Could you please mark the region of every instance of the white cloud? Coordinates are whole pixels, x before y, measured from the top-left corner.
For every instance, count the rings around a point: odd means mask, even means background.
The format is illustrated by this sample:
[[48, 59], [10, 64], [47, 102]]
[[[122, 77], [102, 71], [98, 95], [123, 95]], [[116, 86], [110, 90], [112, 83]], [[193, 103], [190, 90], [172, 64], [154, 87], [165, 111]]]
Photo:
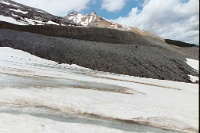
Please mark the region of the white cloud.
[[144, 0], [143, 4], [142, 5], [143, 7], [147, 5], [148, 4], [150, 0]]
[[103, 0], [102, 4], [102, 8], [105, 9], [110, 12], [114, 12], [122, 10], [125, 5], [126, 1], [127, 0]]
[[13, 0], [15, 1], [29, 6], [41, 9], [46, 11], [52, 14], [60, 16], [64, 16], [68, 14], [71, 11], [81, 11], [81, 10], [89, 8], [87, 6], [91, 0], [50, 0], [52, 1], [46, 0]]
[[149, 31], [160, 36], [164, 38], [167, 38], [179, 40], [191, 43], [198, 44], [199, 44], [199, 5], [199, 1], [197, 0], [189, 0], [185, 2], [178, 0], [145, 0], [143, 5], [144, 5], [142, 10], [138, 10], [138, 8], [132, 8], [132, 9], [126, 17], [120, 17], [113, 21], [127, 25], [141, 28], [141, 29]]

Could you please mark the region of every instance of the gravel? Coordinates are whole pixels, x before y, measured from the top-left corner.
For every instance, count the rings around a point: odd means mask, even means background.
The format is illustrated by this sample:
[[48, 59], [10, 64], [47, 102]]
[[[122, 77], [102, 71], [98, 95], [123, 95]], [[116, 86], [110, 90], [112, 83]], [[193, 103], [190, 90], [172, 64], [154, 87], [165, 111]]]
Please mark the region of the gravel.
[[75, 64], [96, 70], [122, 74], [141, 77], [154, 78], [164, 80], [169, 80], [187, 82], [191, 82], [188, 74], [195, 76], [198, 76], [199, 74], [189, 66], [185, 62], [189, 54], [187, 52], [187, 56], [178, 52], [172, 51], [163, 47], [150, 45], [124, 44], [117, 44], [97, 42], [88, 41], [73, 39], [57, 37], [52, 37], [26, 32], [17, 31], [4, 29], [0, 29], [0, 47], [10, 47], [21, 50], [26, 51], [32, 54], [43, 58], [52, 60], [61, 63]]

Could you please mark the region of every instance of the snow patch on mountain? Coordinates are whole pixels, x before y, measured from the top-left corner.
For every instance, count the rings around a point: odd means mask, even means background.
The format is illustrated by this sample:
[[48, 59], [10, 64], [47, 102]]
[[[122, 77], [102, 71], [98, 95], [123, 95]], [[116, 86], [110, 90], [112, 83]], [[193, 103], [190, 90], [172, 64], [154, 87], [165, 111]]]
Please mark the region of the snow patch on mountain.
[[186, 58], [186, 63], [190, 66], [197, 71], [199, 71], [199, 60], [192, 59], [188, 58]]
[[20, 6], [9, 2], [4, 0], [0, 0], [0, 3], [13, 6], [17, 7], [21, 7]]
[[[13, 24], [22, 25], [44, 25], [48, 24], [55, 25], [61, 25], [58, 23], [56, 23], [52, 21], [43, 22], [39, 20], [36, 20], [25, 18], [22, 19], [17, 21], [17, 20], [11, 17], [4, 16], [0, 15], [0, 21], [3, 21], [8, 22]], [[20, 17], [18, 15], [12, 14], [13, 17]]]
[[8, 17], [0, 15], [0, 21], [3, 21], [15, 24], [20, 25], [27, 25], [24, 23], [20, 22], [15, 19], [11, 17]]
[[19, 9], [15, 10], [17, 9], [9, 9], [9, 10], [17, 12], [24, 14], [25, 14], [29, 13], [27, 11], [23, 11]]
[[81, 14], [77, 12], [73, 12], [69, 14], [65, 17], [68, 19], [76, 23], [81, 23], [82, 19], [83, 17], [84, 19], [84, 15]]
[[97, 21], [97, 17], [99, 16], [95, 15], [97, 14], [93, 12], [89, 14], [85, 15], [83, 15], [77, 12], [71, 12], [73, 13], [68, 14], [65, 18], [76, 23], [81, 24], [84, 26], [87, 26], [91, 23], [95, 21]]
[[[192, 59], [188, 58], [186, 58], [186, 63], [198, 72], [199, 72], [199, 60]], [[199, 77], [191, 75], [187, 75], [189, 76], [191, 81], [194, 82], [198, 82], [199, 81]]]
[[194, 83], [199, 81], [199, 77], [195, 76], [189, 75], [191, 82], [195, 82]]

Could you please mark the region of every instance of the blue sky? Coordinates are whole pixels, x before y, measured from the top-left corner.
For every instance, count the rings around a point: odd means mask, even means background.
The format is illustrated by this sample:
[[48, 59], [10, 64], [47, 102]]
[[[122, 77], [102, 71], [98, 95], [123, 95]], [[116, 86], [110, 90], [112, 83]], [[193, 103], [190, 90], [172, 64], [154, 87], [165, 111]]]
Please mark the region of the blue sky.
[[108, 19], [116, 19], [121, 16], [125, 16], [130, 12], [133, 7], [139, 7], [137, 8], [141, 9], [141, 2], [142, 0], [140, 2], [132, 0], [126, 0], [126, 2], [124, 8], [118, 11], [115, 11], [111, 12], [107, 10], [102, 8], [102, 6], [98, 6], [102, 4], [102, 1], [100, 0], [96, 1], [95, 2], [90, 4], [89, 8], [84, 9], [86, 10], [80, 11], [80, 13], [85, 14], [87, 14], [91, 12], [96, 12], [98, 15]]
[[69, 12], [75, 11], [79, 12], [83, 14], [87, 14], [91, 12], [96, 12], [100, 16], [110, 20], [127, 26], [136, 27], [140, 29], [148, 31], [161, 37], [171, 39], [178, 40], [199, 45], [199, 0], [50, 0], [14, 0], [14, 1], [30, 6], [37, 8], [42, 9], [52, 14], [60, 16], [66, 16]]

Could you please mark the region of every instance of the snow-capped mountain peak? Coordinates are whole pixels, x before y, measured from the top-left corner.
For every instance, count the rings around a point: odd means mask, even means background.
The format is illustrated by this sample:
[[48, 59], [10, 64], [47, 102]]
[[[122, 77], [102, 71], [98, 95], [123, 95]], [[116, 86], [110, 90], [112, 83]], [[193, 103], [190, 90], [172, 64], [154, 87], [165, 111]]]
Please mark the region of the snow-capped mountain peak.
[[73, 13], [69, 13], [65, 18], [75, 23], [80, 24], [86, 27], [98, 27], [105, 28], [116, 29], [126, 31], [131, 31], [136, 30], [142, 32], [144, 31], [141, 31], [137, 28], [135, 28], [127, 26], [122, 25], [111, 21], [99, 16], [99, 15], [96, 14], [96, 12], [92, 12], [88, 14], [86, 14], [84, 15], [77, 12], [71, 12]]
[[100, 18], [95, 12], [93, 12], [89, 14], [84, 15], [77, 12], [73, 12], [69, 14], [65, 17], [65, 18], [75, 23], [80, 24], [84, 26], [87, 26], [96, 21]]
[[68, 14], [67, 16], [63, 17], [56, 16], [42, 10], [24, 5], [13, 1], [11, 0], [0, 0], [0, 21], [5, 21], [16, 24], [21, 25], [47, 25], [51, 24], [52, 25], [73, 26], [95, 27], [104, 28], [115, 29], [120, 30], [133, 32], [144, 35], [150, 36], [154, 38], [158, 38], [162, 40], [164, 40], [148, 32], [139, 29], [134, 27], [125, 26], [111, 21], [99, 16], [96, 12], [92, 12], [88, 14], [84, 14], [84, 15], [80, 13], [75, 11]]
[[65, 18], [66, 19], [67, 19], [75, 23], [81, 24], [82, 20], [83, 17], [84, 19], [84, 15], [81, 14], [75, 11], [76, 12], [72, 12], [68, 14]]

